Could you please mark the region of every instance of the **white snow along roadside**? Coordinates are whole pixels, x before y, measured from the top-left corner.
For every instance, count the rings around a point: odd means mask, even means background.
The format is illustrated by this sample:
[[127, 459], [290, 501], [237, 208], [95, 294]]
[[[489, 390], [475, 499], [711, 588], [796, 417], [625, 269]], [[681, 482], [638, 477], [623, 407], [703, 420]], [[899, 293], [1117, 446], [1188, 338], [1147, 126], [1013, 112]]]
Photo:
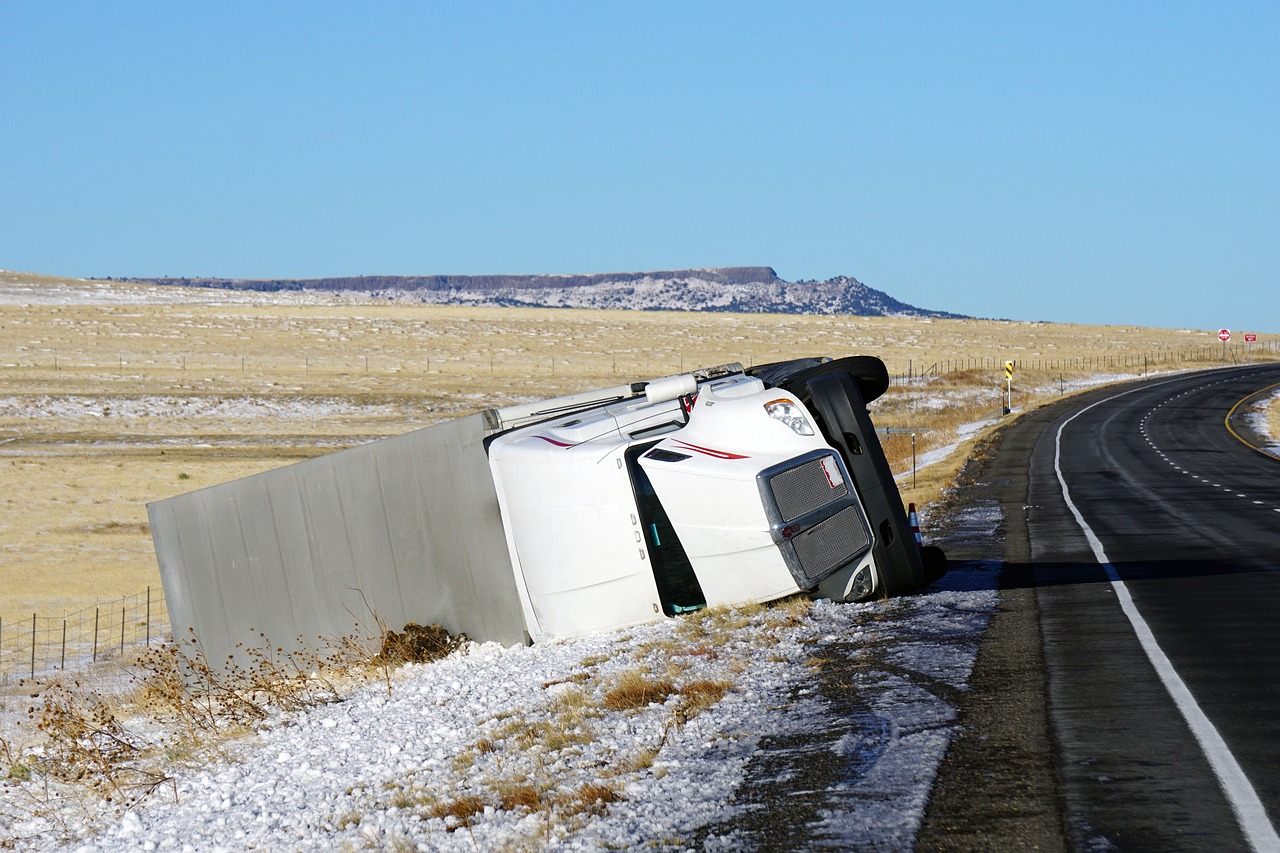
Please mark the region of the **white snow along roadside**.
[[[175, 781], [124, 814], [87, 808], [73, 799], [45, 801], [41, 809], [14, 808], [33, 797], [11, 779], [0, 800], [0, 838], [28, 850], [450, 850], [757, 849], [764, 842], [751, 827], [787, 814], [798, 820], [792, 848], [910, 850], [935, 774], [955, 725], [955, 708], [942, 696], [963, 688], [996, 597], [994, 578], [981, 567], [959, 568], [921, 595], [862, 605], [832, 604], [723, 612], [655, 624], [615, 634], [522, 648], [472, 644], [437, 664], [406, 665], [386, 684], [368, 684], [343, 701], [289, 717], [282, 714], [232, 748], [236, 757], [202, 769], [171, 765]], [[636, 674], [680, 688], [720, 684], [728, 691], [700, 714], [679, 691], [637, 709], [610, 711], [604, 701], [609, 690]], [[795, 735], [809, 742], [810, 755], [835, 756], [834, 772], [817, 788], [799, 787], [796, 775]], [[833, 700], [822, 684], [824, 669], [849, 686], [844, 700]], [[792, 761], [780, 773], [772, 755]]]

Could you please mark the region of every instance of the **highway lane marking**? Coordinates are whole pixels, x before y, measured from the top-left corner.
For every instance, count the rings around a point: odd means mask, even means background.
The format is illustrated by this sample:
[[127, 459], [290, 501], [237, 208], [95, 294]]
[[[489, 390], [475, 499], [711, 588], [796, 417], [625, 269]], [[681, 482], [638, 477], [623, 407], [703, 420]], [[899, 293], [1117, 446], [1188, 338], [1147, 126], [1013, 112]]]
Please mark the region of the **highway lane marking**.
[[1064, 421], [1057, 430], [1055, 437], [1054, 467], [1065, 502], [1089, 544], [1095, 558], [1107, 574], [1112, 588], [1138, 639], [1161, 681], [1198, 742], [1234, 812], [1247, 841], [1254, 851], [1280, 851], [1280, 839], [1255, 789], [1214, 725], [1205, 714], [1157, 641], [1149, 625], [1139, 611], [1126, 585], [1107, 556], [1100, 541], [1073, 501], [1061, 465], [1061, 447], [1063, 431], [1076, 418], [1101, 404], [1153, 386], [1145, 386], [1108, 397], [1083, 408]]
[[1249, 400], [1262, 395], [1274, 389], [1280, 388], [1280, 382], [1249, 394], [1239, 400], [1229, 411], [1224, 419], [1224, 424], [1229, 433], [1239, 441], [1248, 447], [1270, 458], [1276, 458], [1275, 454], [1260, 446], [1253, 444], [1237, 433], [1231, 425], [1231, 420], [1237, 410]]
[[[1179, 465], [1153, 441], [1148, 432], [1147, 425], [1151, 417], [1165, 405], [1167, 401], [1155, 404], [1139, 424], [1140, 432], [1149, 446], [1176, 471], [1190, 476], [1194, 479], [1244, 499], [1248, 499], [1248, 494], [1235, 492], [1235, 488], [1227, 487], [1220, 483], [1213, 483], [1208, 479], [1195, 474]], [[1251, 398], [1280, 387], [1280, 382], [1247, 396], [1236, 403], [1228, 414], [1224, 424], [1232, 435], [1246, 445], [1266, 455], [1273, 456], [1265, 450], [1250, 444], [1242, 438], [1231, 428], [1230, 419], [1233, 413], [1244, 403]], [[1266, 506], [1266, 501], [1252, 500], [1253, 505]], [[1177, 395], [1173, 399], [1189, 395], [1192, 391], [1187, 391]], [[1195, 390], [1224, 381], [1219, 379]], [[1280, 507], [1273, 510], [1280, 513]]]

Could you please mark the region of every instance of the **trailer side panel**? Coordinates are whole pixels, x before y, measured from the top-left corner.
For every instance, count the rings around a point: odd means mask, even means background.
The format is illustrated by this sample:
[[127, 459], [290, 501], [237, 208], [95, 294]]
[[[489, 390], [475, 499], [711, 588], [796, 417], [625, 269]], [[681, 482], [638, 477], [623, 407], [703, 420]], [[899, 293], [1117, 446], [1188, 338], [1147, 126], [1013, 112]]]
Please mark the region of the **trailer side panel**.
[[376, 620], [397, 631], [407, 622], [436, 623], [480, 641], [525, 642], [526, 634], [495, 492], [483, 446], [485, 418], [474, 415], [150, 504], [147, 509], [174, 633], [180, 641], [193, 629], [209, 661], [216, 665], [235, 653], [237, 646], [272, 648], [324, 647], [337, 638], [354, 634], [376, 635]]

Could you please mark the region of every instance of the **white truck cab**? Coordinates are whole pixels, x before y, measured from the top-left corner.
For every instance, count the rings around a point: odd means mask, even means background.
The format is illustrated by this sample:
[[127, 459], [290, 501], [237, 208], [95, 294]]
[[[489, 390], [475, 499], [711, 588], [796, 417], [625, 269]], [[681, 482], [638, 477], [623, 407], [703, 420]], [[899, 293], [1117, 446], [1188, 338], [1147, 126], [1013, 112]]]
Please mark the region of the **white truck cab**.
[[[603, 631], [673, 616], [710, 605], [768, 601], [803, 591], [838, 600], [861, 600], [887, 591], [875, 558], [877, 535], [841, 450], [826, 439], [822, 425], [795, 391], [778, 382], [780, 365], [766, 365], [751, 374], [735, 364], [489, 413], [496, 433], [488, 442], [488, 454], [520, 601], [531, 640]], [[805, 360], [792, 365], [790, 379], [830, 362]], [[903, 523], [885, 525], [880, 537], [902, 536], [906, 517], [898, 504]], [[865, 454], [866, 438], [856, 443]]]

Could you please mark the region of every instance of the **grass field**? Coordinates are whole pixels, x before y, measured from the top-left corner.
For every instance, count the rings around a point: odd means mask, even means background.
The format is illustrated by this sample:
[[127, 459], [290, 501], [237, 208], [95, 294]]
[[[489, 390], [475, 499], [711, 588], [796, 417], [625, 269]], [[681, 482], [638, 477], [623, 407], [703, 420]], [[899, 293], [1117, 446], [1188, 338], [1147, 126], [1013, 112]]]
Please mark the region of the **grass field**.
[[[1005, 360], [1017, 361], [1013, 405], [1020, 410], [1104, 377], [1216, 364], [1243, 354], [1237, 346], [1223, 351], [1208, 331], [1062, 325], [1046, 323], [408, 306], [326, 295], [254, 294], [88, 282], [0, 272], [0, 618], [8, 625], [32, 615], [55, 616], [160, 586], [144, 510], [151, 501], [486, 408], [736, 361], [749, 365], [801, 356], [877, 354], [900, 379], [872, 409], [878, 426], [916, 427], [916, 455], [957, 442], [962, 426], [999, 420]], [[926, 467], [903, 498], [926, 504], [951, 480], [964, 448], [947, 464]], [[911, 471], [911, 435], [891, 435], [884, 440], [896, 472]]]

